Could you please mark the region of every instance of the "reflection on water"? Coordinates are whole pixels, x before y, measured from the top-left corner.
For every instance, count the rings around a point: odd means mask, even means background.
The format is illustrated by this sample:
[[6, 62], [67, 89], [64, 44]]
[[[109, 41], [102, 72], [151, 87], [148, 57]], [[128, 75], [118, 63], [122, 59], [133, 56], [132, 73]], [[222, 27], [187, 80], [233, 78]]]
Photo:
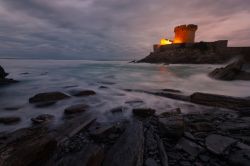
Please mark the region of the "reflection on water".
[[[61, 121], [65, 107], [73, 104], [84, 103], [90, 105], [89, 110], [98, 115], [100, 121], [111, 120], [108, 113], [110, 109], [121, 106], [125, 106], [126, 110], [123, 115], [123, 118], [129, 117], [132, 107], [151, 107], [156, 109], [160, 112], [176, 107], [181, 107], [184, 112], [200, 110], [187, 103], [141, 93], [127, 92], [122, 89], [141, 89], [145, 90], [160, 89], [164, 89], [169, 88], [182, 90], [188, 93], [197, 91], [237, 96], [250, 96], [250, 83], [246, 81], [234, 81], [230, 82], [211, 80], [206, 74], [214, 68], [219, 66], [209, 65], [170, 65], [168, 66], [160, 64], [156, 65], [150, 64], [132, 64], [127, 62], [105, 61], [44, 60], [0, 60], [0, 64], [10, 73], [10, 77], [21, 81], [20, 83], [6, 87], [1, 87], [0, 99], [0, 116], [7, 116], [14, 115], [19, 116], [23, 119], [20, 124], [8, 126], [0, 125], [0, 131], [8, 130], [30, 125], [30, 118], [46, 113], [57, 116], [57, 122]], [[66, 93], [75, 89], [89, 89], [97, 91], [97, 95], [83, 98], [73, 98], [61, 101], [47, 108], [36, 108], [28, 102], [29, 97], [37, 93], [52, 91], [61, 91]], [[3, 109], [7, 107], [17, 107], [20, 109], [14, 110]], [[133, 102], [134, 101], [143, 101], [141, 102]]]

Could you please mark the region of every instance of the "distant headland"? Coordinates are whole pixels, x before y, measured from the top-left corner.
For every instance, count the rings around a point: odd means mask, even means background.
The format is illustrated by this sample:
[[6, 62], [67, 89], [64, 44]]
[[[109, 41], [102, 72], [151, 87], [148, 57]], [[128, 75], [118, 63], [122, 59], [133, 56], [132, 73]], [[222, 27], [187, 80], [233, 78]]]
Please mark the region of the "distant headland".
[[202, 41], [198, 42], [195, 42], [195, 34], [198, 29], [198, 26], [193, 24], [187, 25], [181, 25], [174, 28], [175, 36], [173, 40], [169, 39], [164, 39], [166, 38], [161, 39], [159, 44], [153, 44], [153, 51], [146, 57], [137, 62], [153, 63], [181, 64], [183, 63], [198, 64], [217, 64], [224, 63], [235, 57], [240, 57], [244, 59], [246, 63], [250, 63], [250, 47], [228, 47], [228, 40], [220, 40], [212, 42], [206, 42]]

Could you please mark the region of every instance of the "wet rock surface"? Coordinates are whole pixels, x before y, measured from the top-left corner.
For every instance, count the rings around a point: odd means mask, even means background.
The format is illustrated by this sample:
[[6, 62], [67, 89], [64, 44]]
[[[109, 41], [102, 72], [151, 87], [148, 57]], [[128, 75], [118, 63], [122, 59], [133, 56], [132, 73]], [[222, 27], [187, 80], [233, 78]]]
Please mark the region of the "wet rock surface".
[[61, 92], [47, 92], [45, 93], [41, 93], [37, 94], [30, 98], [29, 97], [29, 102], [32, 103], [37, 103], [41, 102], [39, 103], [48, 102], [54, 102], [60, 100], [66, 99], [70, 97], [69, 96]]
[[[249, 155], [250, 145], [250, 117], [248, 113], [241, 113], [239, 109], [233, 109], [243, 107], [246, 111], [248, 105], [245, 100], [222, 96], [199, 93], [197, 98], [197, 94], [191, 97], [191, 102], [202, 101], [204, 105], [216, 106], [210, 103], [216, 102], [218, 105], [212, 109], [201, 109], [200, 112], [185, 114], [181, 105], [173, 109], [160, 110], [161, 113], [154, 109], [146, 108], [140, 108], [124, 109], [124, 106], [116, 107], [106, 112], [111, 116], [123, 115], [124, 112], [132, 110], [130, 119], [120, 119], [111, 122], [97, 121], [97, 117], [91, 111], [87, 111], [87, 106], [84, 104], [78, 104], [67, 107], [64, 111], [65, 115], [74, 115], [65, 117], [60, 125], [54, 126], [50, 123], [55, 119], [53, 115], [45, 114], [32, 118], [32, 122], [40, 125], [33, 125], [29, 128], [21, 129], [12, 133], [0, 133], [0, 165], [6, 166], [11, 165], [29, 165], [60, 166], [58, 165], [115, 166], [174, 166], [178, 165], [185, 166], [203, 166], [249, 165], [250, 161]], [[10, 124], [20, 120], [19, 118], [11, 117], [3, 117], [0, 121], [2, 123]], [[176, 90], [172, 91], [167, 89], [167, 93], [183, 93]], [[45, 97], [45, 100], [51, 100], [55, 101], [54, 97]], [[219, 109], [218, 107], [227, 107], [231, 109]], [[39, 96], [39, 101], [44, 100], [44, 97]]]

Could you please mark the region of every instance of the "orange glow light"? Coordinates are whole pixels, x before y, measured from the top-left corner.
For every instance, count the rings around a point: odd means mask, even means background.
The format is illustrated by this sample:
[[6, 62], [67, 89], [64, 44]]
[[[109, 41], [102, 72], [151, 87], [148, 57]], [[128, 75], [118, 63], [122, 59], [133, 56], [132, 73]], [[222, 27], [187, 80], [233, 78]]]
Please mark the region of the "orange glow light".
[[164, 38], [160, 40], [160, 45], [165, 45], [172, 44], [172, 41], [171, 41], [167, 39], [164, 39]]

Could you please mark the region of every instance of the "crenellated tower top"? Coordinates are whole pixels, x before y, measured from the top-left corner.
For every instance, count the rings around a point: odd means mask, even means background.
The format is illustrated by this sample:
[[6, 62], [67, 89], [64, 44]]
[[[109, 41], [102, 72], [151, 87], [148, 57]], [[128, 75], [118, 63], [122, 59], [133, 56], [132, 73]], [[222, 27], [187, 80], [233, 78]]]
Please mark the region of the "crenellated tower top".
[[174, 43], [194, 43], [195, 41], [195, 32], [197, 31], [198, 27], [199, 26], [192, 24], [188, 24], [190, 25], [182, 25], [175, 27], [174, 31], [175, 33]]

